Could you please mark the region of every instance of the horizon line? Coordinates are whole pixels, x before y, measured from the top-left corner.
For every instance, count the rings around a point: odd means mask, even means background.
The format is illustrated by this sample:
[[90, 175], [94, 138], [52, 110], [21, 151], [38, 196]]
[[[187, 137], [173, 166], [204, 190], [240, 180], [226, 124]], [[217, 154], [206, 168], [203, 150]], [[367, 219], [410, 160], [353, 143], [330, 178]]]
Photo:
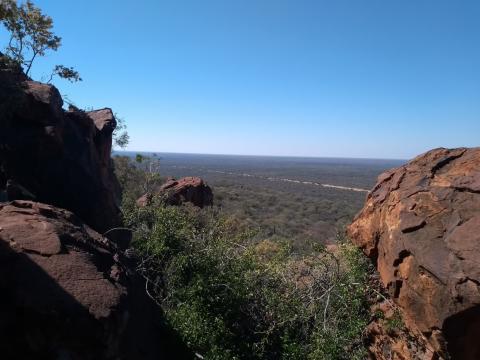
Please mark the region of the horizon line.
[[145, 153], [157, 154], [167, 154], [186, 155], [190, 155], [227, 156], [250, 157], [260, 157], [293, 158], [300, 158], [323, 159], [341, 159], [364, 160], [381, 160], [404, 161], [408, 161], [411, 159], [399, 158], [383, 158], [361, 157], [353, 157], [331, 156], [323, 156], [301, 155], [276, 155], [254, 154], [237, 154], [215, 153], [205, 153], [183, 152], [159, 151], [132, 150], [124, 150], [112, 149], [112, 153], [115, 152]]

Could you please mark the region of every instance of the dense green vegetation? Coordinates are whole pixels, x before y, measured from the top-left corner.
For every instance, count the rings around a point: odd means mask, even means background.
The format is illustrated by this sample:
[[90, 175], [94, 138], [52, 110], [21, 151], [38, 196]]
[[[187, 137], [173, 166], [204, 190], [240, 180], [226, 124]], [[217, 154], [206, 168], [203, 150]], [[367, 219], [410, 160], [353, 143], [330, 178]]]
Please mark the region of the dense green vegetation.
[[236, 217], [215, 208], [201, 210], [190, 206], [173, 207], [164, 205], [160, 198], [148, 207], [138, 208], [133, 201], [141, 191], [140, 187], [149, 176], [146, 165], [138, 166], [116, 158], [117, 171], [124, 190], [124, 212], [126, 224], [134, 230], [133, 245], [140, 259], [138, 269], [145, 278], [147, 291], [161, 308], [168, 323], [198, 357], [208, 359], [365, 359], [362, 333], [369, 319], [367, 296], [368, 264], [358, 250], [340, 237], [337, 246], [326, 248], [319, 244], [305, 245], [300, 253], [292, 246], [292, 242], [285, 238], [274, 240], [258, 237], [258, 230]]

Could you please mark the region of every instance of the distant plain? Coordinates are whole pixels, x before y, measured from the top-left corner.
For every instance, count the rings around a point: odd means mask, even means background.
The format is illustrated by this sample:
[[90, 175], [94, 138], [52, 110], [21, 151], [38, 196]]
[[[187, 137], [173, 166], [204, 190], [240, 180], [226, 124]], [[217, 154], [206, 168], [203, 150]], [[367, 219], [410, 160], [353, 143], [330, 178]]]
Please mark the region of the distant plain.
[[[200, 176], [212, 187], [214, 194], [214, 208], [235, 219], [244, 225], [257, 231], [259, 240], [268, 239], [274, 241], [285, 239], [291, 241], [297, 249], [301, 250], [310, 243], [333, 243], [337, 233], [342, 231], [362, 207], [369, 190], [374, 186], [377, 176], [384, 171], [404, 164], [407, 160], [375, 159], [316, 158], [189, 154], [166, 153], [140, 153], [160, 161], [160, 174], [164, 177]], [[134, 157], [138, 152], [117, 152], [113, 154]]]

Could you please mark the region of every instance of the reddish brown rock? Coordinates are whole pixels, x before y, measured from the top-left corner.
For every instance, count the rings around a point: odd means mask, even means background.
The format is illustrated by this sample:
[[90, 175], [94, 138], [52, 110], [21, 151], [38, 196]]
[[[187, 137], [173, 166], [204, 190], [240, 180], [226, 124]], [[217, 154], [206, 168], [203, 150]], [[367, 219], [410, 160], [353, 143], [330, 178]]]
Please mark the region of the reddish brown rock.
[[164, 197], [167, 204], [172, 205], [179, 205], [188, 202], [198, 207], [202, 208], [206, 206], [211, 206], [213, 203], [213, 193], [210, 187], [199, 177], [187, 177], [177, 180], [170, 178], [161, 186], [151, 194], [145, 194], [136, 201], [139, 206], [146, 206], [151, 200], [153, 195]]
[[85, 225], [72, 212], [25, 200], [0, 204], [0, 339], [0, 353], [3, 358], [32, 358], [105, 359], [119, 353], [122, 333], [125, 329], [128, 318], [126, 307], [126, 288], [123, 283], [124, 273], [108, 241]]
[[406, 324], [413, 332], [419, 331], [427, 338], [430, 345], [439, 355], [448, 358], [448, 352], [453, 359], [466, 360], [480, 359], [480, 344], [478, 337], [480, 330], [480, 148], [460, 149], [436, 149], [418, 157], [401, 167], [382, 174], [373, 190], [368, 195], [365, 206], [348, 229], [349, 237], [375, 261], [383, 284], [403, 312]]
[[102, 233], [121, 224], [119, 207], [120, 189], [113, 172], [110, 156], [112, 141], [112, 133], [117, 125], [111, 109], [104, 109], [88, 112], [78, 110], [66, 111], [62, 109], [63, 101], [58, 91], [54, 86], [32, 81], [3, 69], [0, 62], [0, 200], [30, 199], [64, 208], [72, 211], [93, 228]]
[[378, 316], [368, 325], [364, 332], [366, 336], [371, 359], [406, 360], [439, 360], [438, 354], [432, 348], [422, 334], [418, 333], [412, 333], [412, 331], [404, 327], [402, 322], [397, 319], [396, 306], [389, 301], [385, 301], [375, 304], [372, 308], [372, 312]]

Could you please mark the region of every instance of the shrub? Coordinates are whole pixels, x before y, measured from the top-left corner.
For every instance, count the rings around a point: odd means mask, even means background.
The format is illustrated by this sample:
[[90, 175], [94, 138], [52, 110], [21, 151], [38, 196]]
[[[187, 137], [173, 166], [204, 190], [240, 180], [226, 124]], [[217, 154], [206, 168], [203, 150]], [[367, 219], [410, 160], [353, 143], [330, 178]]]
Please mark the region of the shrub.
[[249, 231], [239, 231], [235, 220], [225, 219], [213, 210], [198, 211], [188, 207], [170, 207], [157, 203], [145, 208], [131, 207], [126, 214], [126, 221], [135, 228], [133, 244], [141, 258], [139, 269], [145, 278], [147, 291], [162, 308], [169, 323], [180, 335], [188, 346], [206, 359], [363, 359], [362, 332], [368, 320], [368, 306], [366, 300], [367, 264], [357, 249], [345, 241], [333, 252], [318, 246], [307, 255], [299, 256], [293, 252], [289, 241], [260, 243], [252, 240], [255, 234]]

